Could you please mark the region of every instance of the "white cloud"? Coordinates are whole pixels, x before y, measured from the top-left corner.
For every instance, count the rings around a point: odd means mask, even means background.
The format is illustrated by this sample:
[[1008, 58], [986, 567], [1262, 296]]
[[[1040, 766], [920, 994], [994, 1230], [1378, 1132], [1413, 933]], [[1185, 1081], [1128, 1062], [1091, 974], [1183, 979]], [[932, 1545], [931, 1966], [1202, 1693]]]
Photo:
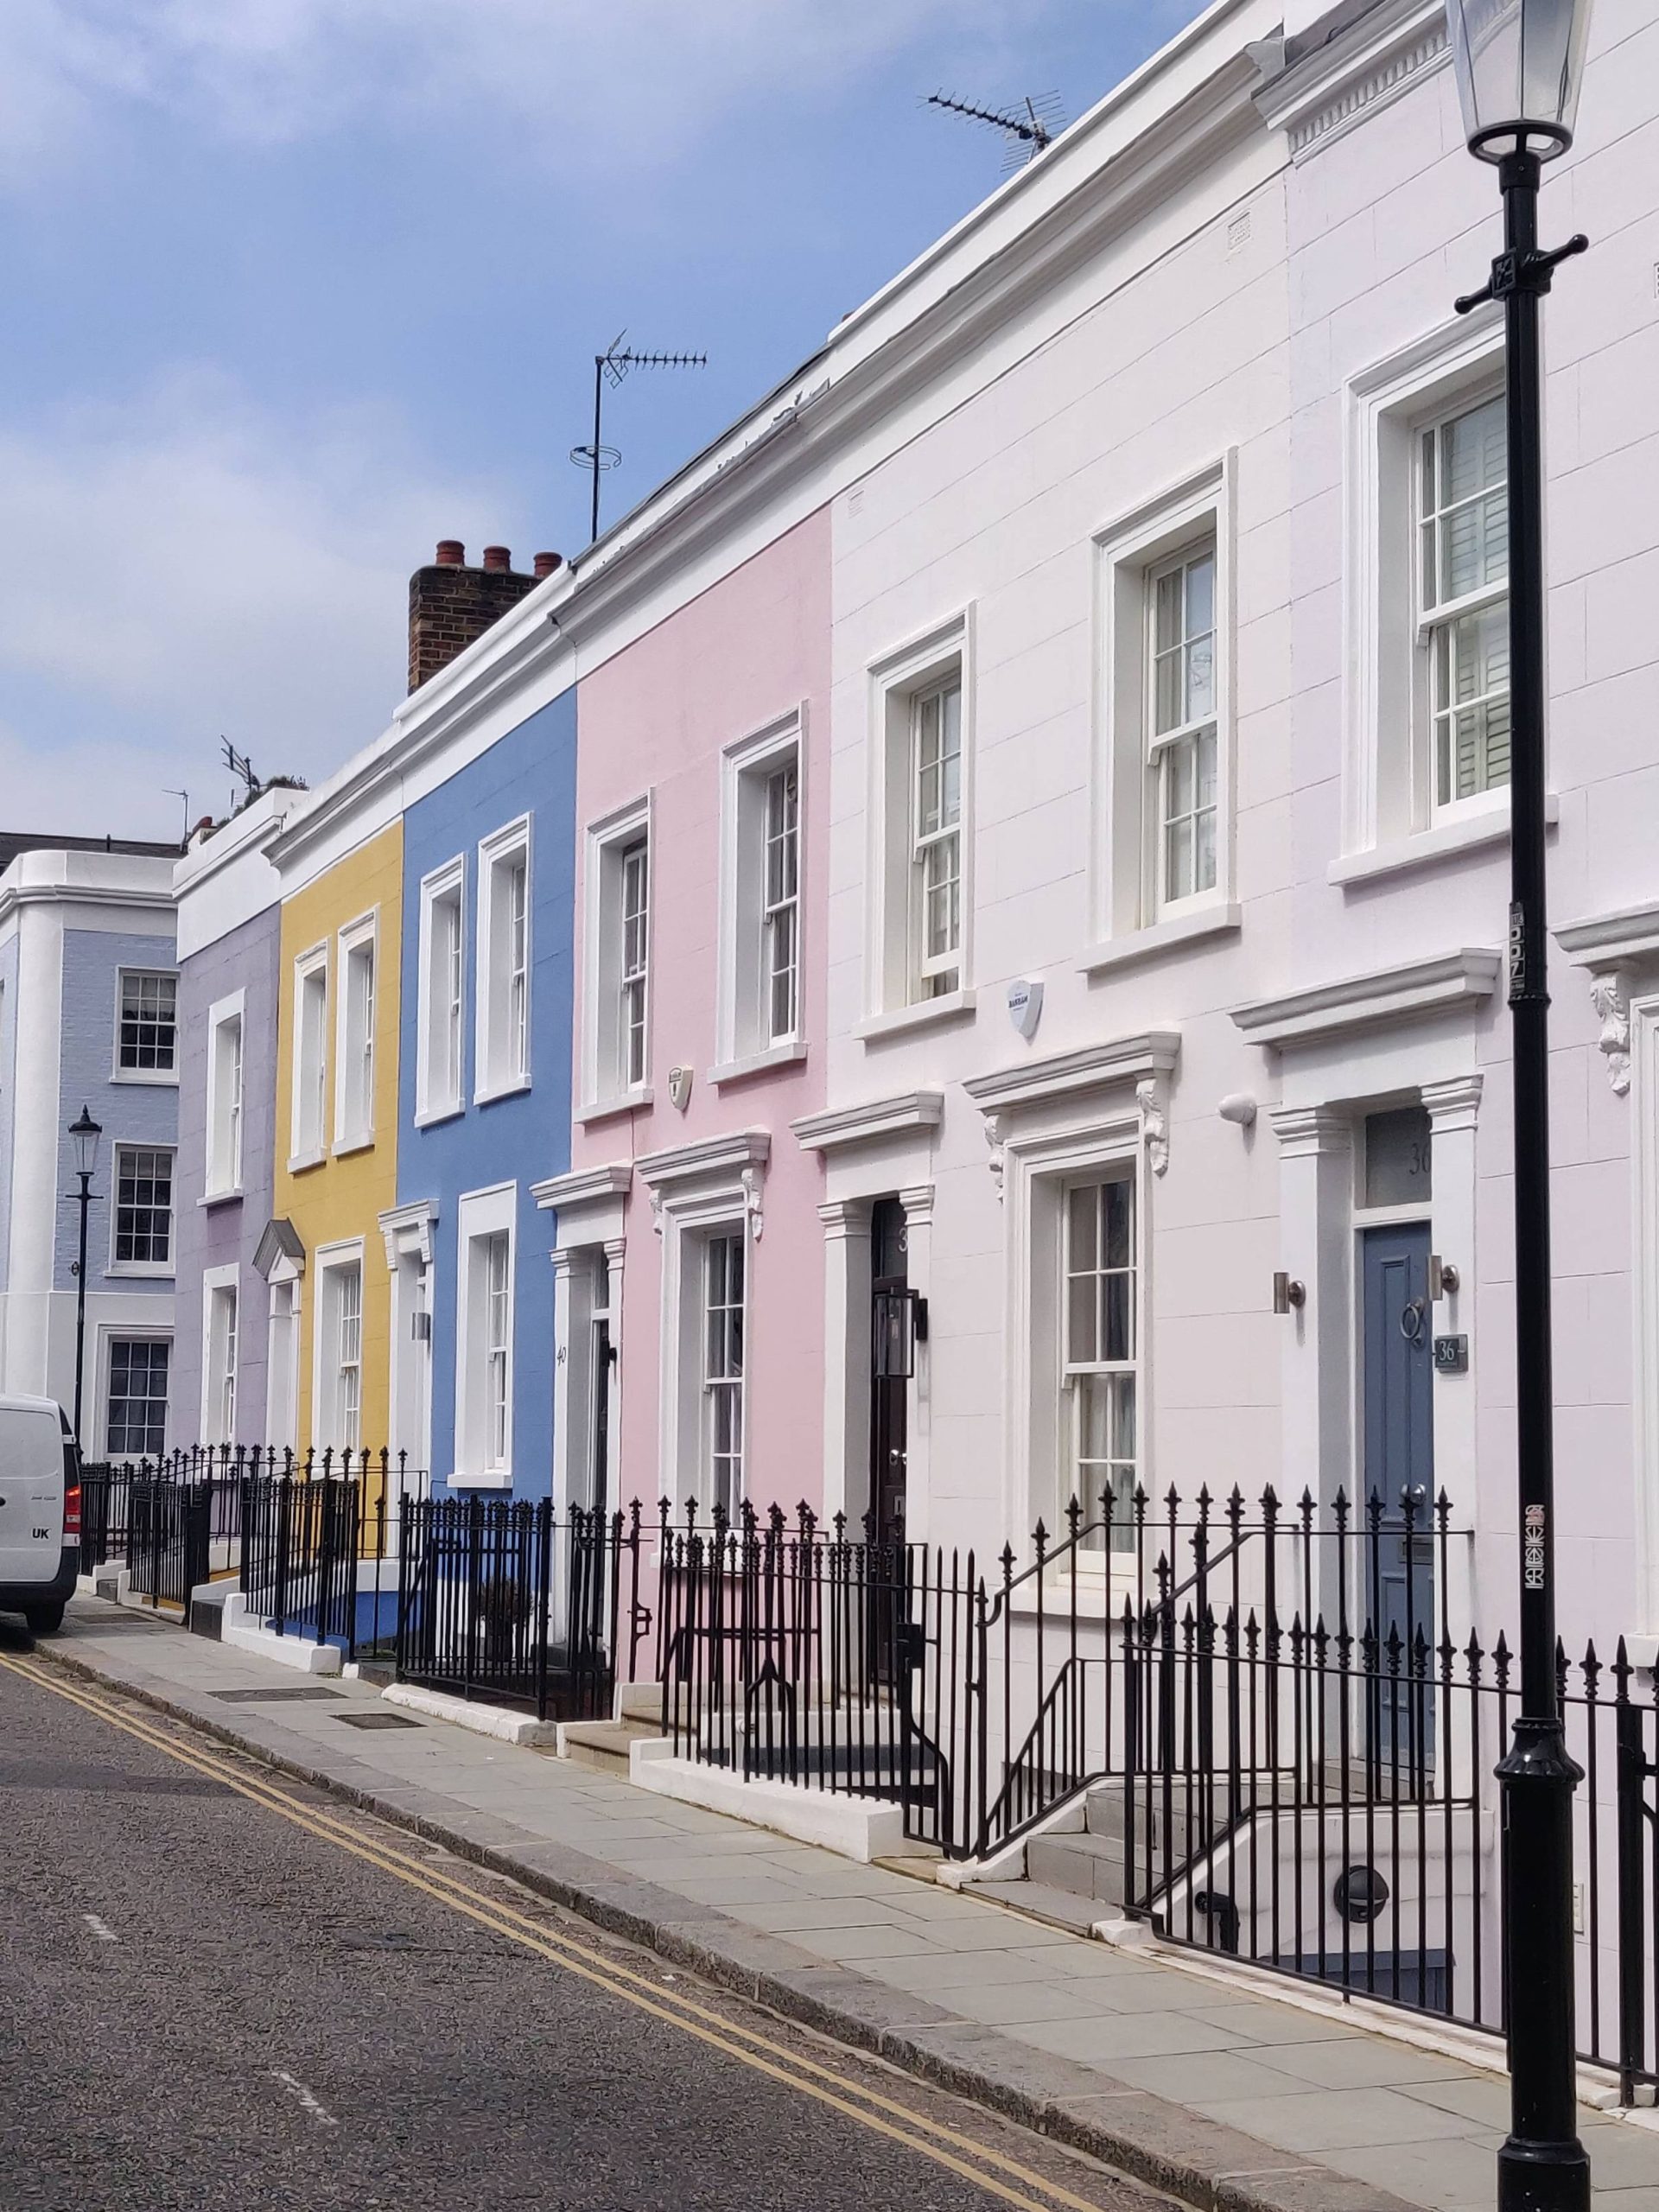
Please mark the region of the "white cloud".
[[[0, 535], [0, 683], [10, 730], [0, 729], [0, 789], [8, 821], [46, 808], [59, 824], [91, 819], [118, 796], [164, 832], [176, 823], [175, 804], [156, 796], [164, 784], [219, 793], [218, 737], [226, 734], [265, 772], [293, 771], [318, 780], [383, 729], [404, 686], [407, 576], [442, 535], [510, 543], [521, 560], [533, 549], [512, 537], [518, 494], [435, 473], [389, 420], [361, 410], [335, 410], [302, 423], [265, 416], [219, 376], [182, 373], [124, 406], [64, 409], [39, 422], [0, 430], [0, 481], [6, 485], [6, 528]], [[67, 735], [47, 753], [29, 736], [36, 709], [42, 726]]]
[[[980, 42], [997, 48], [1052, 10], [1057, 0], [8, 0], [0, 16], [0, 119], [17, 115], [14, 158], [27, 136], [30, 162], [70, 132], [74, 118], [111, 97], [152, 105], [243, 140], [282, 141], [364, 119], [408, 127], [469, 116], [529, 156], [566, 170], [606, 160], [636, 171], [768, 103], [831, 89], [925, 36], [955, 57]], [[1128, 14], [1137, 0], [1114, 0]]]

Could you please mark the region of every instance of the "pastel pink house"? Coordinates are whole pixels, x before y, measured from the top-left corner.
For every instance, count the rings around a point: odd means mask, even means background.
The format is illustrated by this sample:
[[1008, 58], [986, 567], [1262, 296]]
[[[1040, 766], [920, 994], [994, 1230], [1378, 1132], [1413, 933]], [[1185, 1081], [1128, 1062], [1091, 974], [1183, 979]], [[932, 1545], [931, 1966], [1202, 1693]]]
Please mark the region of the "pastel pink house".
[[820, 509], [582, 677], [578, 686], [576, 1090], [570, 1172], [537, 1189], [557, 1218], [556, 1494], [574, 1502], [695, 1501], [700, 1509], [821, 1505], [823, 1405], [822, 1166], [788, 1126], [823, 1105], [828, 805], [830, 517]]

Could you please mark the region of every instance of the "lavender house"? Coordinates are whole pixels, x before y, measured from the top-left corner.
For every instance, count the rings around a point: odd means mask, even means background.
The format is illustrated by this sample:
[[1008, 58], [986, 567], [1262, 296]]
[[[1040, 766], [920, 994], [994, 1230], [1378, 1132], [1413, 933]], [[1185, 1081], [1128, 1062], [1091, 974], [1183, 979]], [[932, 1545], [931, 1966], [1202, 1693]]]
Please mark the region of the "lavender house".
[[177, 867], [181, 1072], [177, 1197], [179, 1282], [171, 1433], [175, 1443], [264, 1443], [273, 1431], [268, 1396], [268, 1333], [298, 1294], [282, 1224], [272, 1223], [280, 905], [269, 848], [300, 795], [280, 788], [267, 791], [221, 830], [191, 849]]

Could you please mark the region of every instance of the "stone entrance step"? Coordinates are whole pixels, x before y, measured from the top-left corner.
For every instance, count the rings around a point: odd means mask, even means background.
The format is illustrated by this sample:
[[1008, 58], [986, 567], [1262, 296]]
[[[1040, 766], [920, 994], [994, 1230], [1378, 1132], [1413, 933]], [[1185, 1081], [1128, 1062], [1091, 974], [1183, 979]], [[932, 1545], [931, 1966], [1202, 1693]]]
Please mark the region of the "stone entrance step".
[[573, 1764], [627, 1779], [630, 1771], [631, 1747], [635, 1741], [659, 1739], [663, 1732], [658, 1720], [627, 1717], [620, 1719], [561, 1723], [558, 1729], [558, 1753]]

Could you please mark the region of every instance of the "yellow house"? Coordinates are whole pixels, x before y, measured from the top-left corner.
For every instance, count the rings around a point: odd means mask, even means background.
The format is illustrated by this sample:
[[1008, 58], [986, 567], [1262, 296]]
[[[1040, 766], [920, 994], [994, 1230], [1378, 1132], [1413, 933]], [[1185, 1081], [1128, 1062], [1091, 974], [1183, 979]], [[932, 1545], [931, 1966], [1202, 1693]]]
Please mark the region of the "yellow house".
[[378, 1216], [396, 1204], [403, 836], [400, 818], [283, 898], [280, 931], [270, 1327], [272, 1433], [303, 1450], [379, 1449], [389, 1442], [390, 1281]]

